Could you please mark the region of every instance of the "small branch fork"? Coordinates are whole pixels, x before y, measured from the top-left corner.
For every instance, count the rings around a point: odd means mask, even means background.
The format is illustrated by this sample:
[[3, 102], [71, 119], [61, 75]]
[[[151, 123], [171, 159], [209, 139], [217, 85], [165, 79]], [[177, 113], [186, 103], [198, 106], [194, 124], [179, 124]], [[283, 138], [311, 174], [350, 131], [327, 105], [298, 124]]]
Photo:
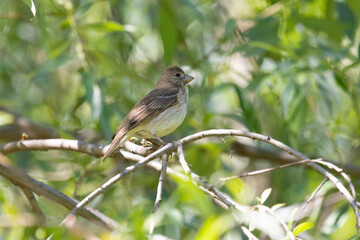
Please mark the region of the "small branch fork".
[[297, 223], [301, 218], [301, 215], [304, 211], [310, 202], [314, 199], [315, 195], [319, 192], [322, 187], [328, 180], [328, 179], [326, 176], [323, 181], [320, 184], [313, 192], [311, 195], [306, 201], [302, 207], [296, 214], [298, 214], [294, 217], [294, 221], [292, 225], [292, 230], [294, 229]]
[[[358, 204], [355, 193], [355, 188], [351, 182], [350, 177], [334, 164], [317, 159], [312, 160], [303, 154], [282, 143], [270, 137], [255, 133], [240, 130], [216, 129], [201, 132], [191, 135], [172, 143], [170, 143], [145, 157], [122, 150], [118, 151], [111, 156], [114, 157], [120, 156], [120, 157], [136, 161], [134, 165], [127, 167], [125, 170], [111, 178], [100, 187], [91, 193], [76, 205], [67, 217], [63, 220], [62, 225], [70, 215], [74, 215], [79, 211], [97, 196], [107, 190], [107, 189], [126, 176], [134, 172], [141, 167], [147, 165], [160, 171], [165, 175], [165, 170], [159, 170], [161, 168], [158, 163], [151, 161], [165, 154], [177, 151], [180, 163], [186, 175], [184, 175], [169, 168], [165, 168], [167, 173], [191, 180], [203, 191], [212, 197], [216, 203], [226, 209], [236, 209], [240, 211], [248, 210], [239, 204], [213, 186], [204, 181], [196, 174], [192, 172], [185, 160], [183, 150], [183, 146], [206, 137], [213, 137], [236, 136], [249, 138], [266, 142], [279, 148], [296, 157], [301, 161], [274, 168], [257, 171], [251, 173], [243, 174], [237, 177], [246, 177], [300, 164], [304, 164], [312, 168], [324, 176], [326, 180], [332, 182], [338, 190], [342, 194], [352, 207], [356, 217], [356, 227], [359, 228], [360, 217], [358, 211]], [[7, 154], [12, 152], [23, 151], [41, 150], [58, 149], [82, 152], [90, 155], [99, 157], [104, 154], [103, 147], [98, 145], [88, 144], [80, 141], [60, 139], [50, 139], [48, 140], [26, 140], [8, 143], [0, 146], [0, 152]], [[331, 169], [340, 174], [349, 185], [351, 194], [338, 178], [320, 165], [324, 166]], [[310, 202], [323, 184], [321, 184], [314, 192], [307, 202]], [[162, 183], [159, 179], [159, 183], [157, 195], [161, 194]], [[161, 197], [157, 198], [154, 210], [156, 209]], [[289, 231], [285, 229], [291, 239], [293, 236], [289, 235]], [[229, 180], [229, 178], [224, 178], [221, 180]]]

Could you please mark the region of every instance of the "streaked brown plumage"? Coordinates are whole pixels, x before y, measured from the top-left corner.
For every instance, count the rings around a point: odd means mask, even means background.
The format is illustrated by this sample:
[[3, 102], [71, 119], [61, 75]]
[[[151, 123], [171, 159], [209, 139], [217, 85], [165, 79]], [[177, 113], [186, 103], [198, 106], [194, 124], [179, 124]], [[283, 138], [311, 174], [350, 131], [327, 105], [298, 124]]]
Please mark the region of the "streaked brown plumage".
[[186, 75], [182, 69], [176, 66], [170, 66], [161, 75], [157, 82], [155, 89], [150, 92], [134, 106], [130, 112], [125, 117], [119, 126], [116, 134], [113, 140], [102, 159], [102, 162], [125, 141], [134, 136], [145, 138], [158, 138], [166, 135], [174, 131], [182, 122], [185, 117], [187, 111], [188, 93], [187, 83], [191, 82], [194, 78], [190, 75]]

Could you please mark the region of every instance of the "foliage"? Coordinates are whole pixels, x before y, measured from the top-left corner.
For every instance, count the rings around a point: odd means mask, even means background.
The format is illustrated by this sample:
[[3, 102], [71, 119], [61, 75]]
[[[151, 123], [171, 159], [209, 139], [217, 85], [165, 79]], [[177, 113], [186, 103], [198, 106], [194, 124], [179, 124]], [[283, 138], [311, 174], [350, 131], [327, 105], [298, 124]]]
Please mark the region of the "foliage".
[[[179, 65], [196, 78], [190, 85], [190, 100], [187, 117], [181, 127], [165, 139], [171, 141], [202, 130], [214, 128], [243, 128], [272, 137], [312, 157], [322, 157], [340, 164], [359, 164], [360, 128], [360, 2], [355, 0], [267, 1], [219, 1], [199, 0], [153, 1], [34, 0], [35, 10], [31, 10], [31, 1], [0, 1], [0, 106], [13, 111], [39, 124], [53, 128], [63, 138], [80, 138], [86, 141], [104, 144], [109, 142], [118, 124], [135, 103], [151, 89], [160, 73], [168, 65]], [[156, 213], [157, 223], [155, 233], [174, 239], [246, 239], [232, 214], [220, 208], [192, 184], [173, 178], [166, 182], [160, 211]], [[81, 199], [129, 163], [115, 163], [109, 159], [100, 167], [98, 159], [81, 154], [62, 151], [16, 153], [8, 156], [13, 165], [23, 169], [33, 177], [76, 199]], [[148, 169], [141, 169], [90, 204], [120, 224], [120, 230], [110, 233], [78, 217], [80, 224], [87, 230], [103, 239], [137, 239], [146, 237], [156, 192], [158, 173]], [[242, 204], [254, 206], [265, 189], [272, 188], [265, 205], [284, 203], [289, 207], [283, 207], [289, 224], [293, 221], [293, 210], [297, 203], [304, 202], [323, 179], [316, 172], [298, 166], [257, 177], [231, 180], [220, 188]], [[0, 195], [1, 239], [43, 239], [56, 230], [55, 239], [78, 239], [75, 233], [57, 226], [68, 211], [41, 197], [36, 197], [47, 218], [47, 228], [38, 227], [27, 200], [15, 186], [1, 177]], [[226, 142], [219, 138], [185, 147], [185, 154], [191, 163], [192, 170], [216, 184], [219, 178], [271, 166], [271, 163], [233, 154], [229, 147], [234, 139], [226, 137]], [[353, 214], [346, 203], [334, 192], [334, 187], [329, 185], [320, 192], [321, 202], [309, 217], [300, 221], [294, 231], [298, 237], [322, 239], [346, 239], [356, 234]], [[13, 122], [13, 115], [0, 110], [0, 127]], [[261, 239], [273, 229], [257, 230], [252, 232]], [[275, 150], [268, 145], [258, 143], [259, 147]], [[172, 159], [169, 166], [177, 166], [177, 159]], [[7, 142], [6, 137], [0, 136], [3, 143]], [[352, 180], [358, 184], [356, 175]]]

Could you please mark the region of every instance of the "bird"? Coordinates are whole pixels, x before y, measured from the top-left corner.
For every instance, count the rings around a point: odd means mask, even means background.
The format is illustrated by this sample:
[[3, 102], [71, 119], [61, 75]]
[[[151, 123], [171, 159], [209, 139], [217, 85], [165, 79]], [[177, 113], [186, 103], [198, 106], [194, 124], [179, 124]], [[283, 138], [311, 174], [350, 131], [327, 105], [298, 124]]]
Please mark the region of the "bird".
[[145, 139], [158, 139], [163, 145], [167, 144], [160, 138], [167, 135], [168, 135], [181, 125], [187, 113], [188, 97], [188, 88], [187, 84], [191, 82], [195, 77], [186, 74], [179, 66], [169, 66], [160, 76], [153, 90], [149, 92], [146, 96], [136, 103], [135, 105], [125, 117], [119, 126], [115, 135], [110, 145], [103, 156], [102, 162], [116, 150], [118, 149], [121, 144], [132, 137], [137, 137]]

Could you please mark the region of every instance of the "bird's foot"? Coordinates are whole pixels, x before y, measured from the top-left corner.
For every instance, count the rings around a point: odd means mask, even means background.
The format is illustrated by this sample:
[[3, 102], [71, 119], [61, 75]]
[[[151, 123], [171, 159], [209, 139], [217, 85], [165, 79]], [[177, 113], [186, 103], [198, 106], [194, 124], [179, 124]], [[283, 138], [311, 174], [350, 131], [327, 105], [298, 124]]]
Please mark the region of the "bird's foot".
[[162, 144], [162, 147], [166, 145], [167, 143], [162, 139], [154, 133], [151, 134]]

